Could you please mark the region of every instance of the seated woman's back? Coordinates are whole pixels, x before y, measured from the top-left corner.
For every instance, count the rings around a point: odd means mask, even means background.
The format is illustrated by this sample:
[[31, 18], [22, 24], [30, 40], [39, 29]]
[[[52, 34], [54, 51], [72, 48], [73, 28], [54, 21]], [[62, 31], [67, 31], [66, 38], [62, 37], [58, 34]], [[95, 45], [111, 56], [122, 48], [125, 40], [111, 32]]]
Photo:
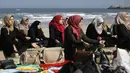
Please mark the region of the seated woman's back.
[[116, 15], [115, 19], [115, 23], [117, 27], [117, 40], [118, 38], [117, 42], [118, 40], [117, 47], [126, 49], [130, 49], [130, 45], [129, 47], [130, 41], [129, 43], [130, 39], [130, 27], [129, 23], [130, 23], [129, 21], [128, 14], [127, 12], [120, 12]]

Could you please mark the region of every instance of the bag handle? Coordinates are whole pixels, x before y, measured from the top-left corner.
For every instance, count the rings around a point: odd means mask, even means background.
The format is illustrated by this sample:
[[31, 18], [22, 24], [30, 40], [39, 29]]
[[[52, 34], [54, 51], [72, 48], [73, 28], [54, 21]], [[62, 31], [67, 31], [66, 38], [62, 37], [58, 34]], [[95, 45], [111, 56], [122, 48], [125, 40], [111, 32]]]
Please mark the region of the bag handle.
[[57, 62], [63, 58], [62, 48], [61, 50], [60, 48], [60, 53], [58, 58], [57, 61]]
[[41, 51], [38, 51], [38, 52], [34, 61], [33, 64], [36, 62], [37, 58], [37, 56], [40, 56]]

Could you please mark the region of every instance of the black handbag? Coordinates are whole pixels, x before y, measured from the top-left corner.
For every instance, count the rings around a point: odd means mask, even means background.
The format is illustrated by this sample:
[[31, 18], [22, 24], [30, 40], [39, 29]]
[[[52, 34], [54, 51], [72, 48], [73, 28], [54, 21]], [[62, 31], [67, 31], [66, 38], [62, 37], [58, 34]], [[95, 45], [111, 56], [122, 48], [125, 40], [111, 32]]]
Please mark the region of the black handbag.
[[11, 59], [9, 60], [4, 60], [0, 61], [1, 67], [3, 69], [12, 69], [16, 68], [16, 65], [15, 65], [13, 60]]

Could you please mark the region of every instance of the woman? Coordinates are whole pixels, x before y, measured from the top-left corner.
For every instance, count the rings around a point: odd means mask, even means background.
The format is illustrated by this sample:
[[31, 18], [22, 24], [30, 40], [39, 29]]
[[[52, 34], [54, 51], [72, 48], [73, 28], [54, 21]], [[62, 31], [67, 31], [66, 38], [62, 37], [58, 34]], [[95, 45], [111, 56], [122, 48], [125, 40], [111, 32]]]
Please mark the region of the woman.
[[112, 40], [116, 40], [115, 39], [111, 37], [110, 30], [107, 25], [104, 24], [104, 19], [100, 16], [96, 16], [98, 17], [95, 17], [91, 23], [91, 24], [88, 25], [86, 32], [86, 36], [92, 39], [99, 40], [103, 39], [104, 40], [106, 41], [105, 44], [106, 47], [114, 46], [114, 41]]
[[66, 17], [66, 18], [63, 23], [63, 24], [65, 28], [69, 25], [68, 24], [67, 22], [69, 17]]
[[29, 22], [29, 20], [27, 16], [24, 16], [21, 21], [19, 26], [18, 29], [23, 33], [27, 40], [30, 40], [30, 37], [28, 37], [28, 31], [30, 27]]
[[63, 47], [64, 37], [64, 30], [65, 28], [63, 24], [63, 17], [61, 15], [58, 15], [54, 16], [54, 18], [52, 20], [49, 24], [49, 29], [50, 39], [49, 37], [48, 47], [57, 47], [55, 46]]
[[13, 53], [18, 52], [20, 54], [25, 51], [28, 46], [38, 47], [37, 48], [39, 47], [35, 44], [37, 43], [32, 43], [32, 44], [28, 41], [26, 39], [22, 33], [18, 31], [18, 29], [14, 27], [14, 16], [9, 14], [10, 15], [5, 16], [3, 20], [4, 24], [5, 24], [1, 29], [1, 33], [0, 44], [0, 48], [3, 50], [6, 57], [11, 56]]
[[130, 24], [128, 14], [127, 12], [120, 12], [116, 15], [115, 19], [115, 23], [117, 26], [117, 37], [118, 41], [117, 39], [118, 44], [117, 42], [117, 47], [125, 49], [130, 50]]
[[104, 43], [105, 42], [101, 40], [100, 42], [98, 40], [94, 40], [90, 39], [87, 37], [86, 37], [81, 28], [82, 20], [83, 18], [82, 17], [78, 15], [73, 15], [75, 16], [71, 16], [68, 20], [68, 22], [69, 26], [65, 29], [65, 39], [64, 43], [65, 51], [64, 49], [65, 55], [65, 59], [68, 60], [74, 60], [74, 56], [76, 52], [76, 48], [79, 49], [83, 48], [81, 47], [84, 46], [88, 46], [90, 44], [97, 44], [98, 45], [100, 43]]
[[44, 41], [47, 41], [48, 38], [45, 37], [43, 32], [40, 26], [41, 24], [41, 22], [39, 21], [34, 21], [29, 29], [28, 34], [28, 35], [31, 39], [30, 38], [31, 42], [37, 42], [39, 44], [37, 45], [42, 45], [43, 46], [47, 45], [47, 42]]

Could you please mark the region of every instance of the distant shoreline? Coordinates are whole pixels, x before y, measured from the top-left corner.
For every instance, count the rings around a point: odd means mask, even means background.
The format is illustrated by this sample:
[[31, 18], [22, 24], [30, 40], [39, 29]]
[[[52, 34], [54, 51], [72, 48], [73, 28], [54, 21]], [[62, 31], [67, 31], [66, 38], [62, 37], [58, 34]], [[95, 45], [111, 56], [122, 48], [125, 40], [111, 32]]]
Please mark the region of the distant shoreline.
[[109, 6], [111, 7], [107, 8], [108, 9], [130, 9], [130, 6]]

